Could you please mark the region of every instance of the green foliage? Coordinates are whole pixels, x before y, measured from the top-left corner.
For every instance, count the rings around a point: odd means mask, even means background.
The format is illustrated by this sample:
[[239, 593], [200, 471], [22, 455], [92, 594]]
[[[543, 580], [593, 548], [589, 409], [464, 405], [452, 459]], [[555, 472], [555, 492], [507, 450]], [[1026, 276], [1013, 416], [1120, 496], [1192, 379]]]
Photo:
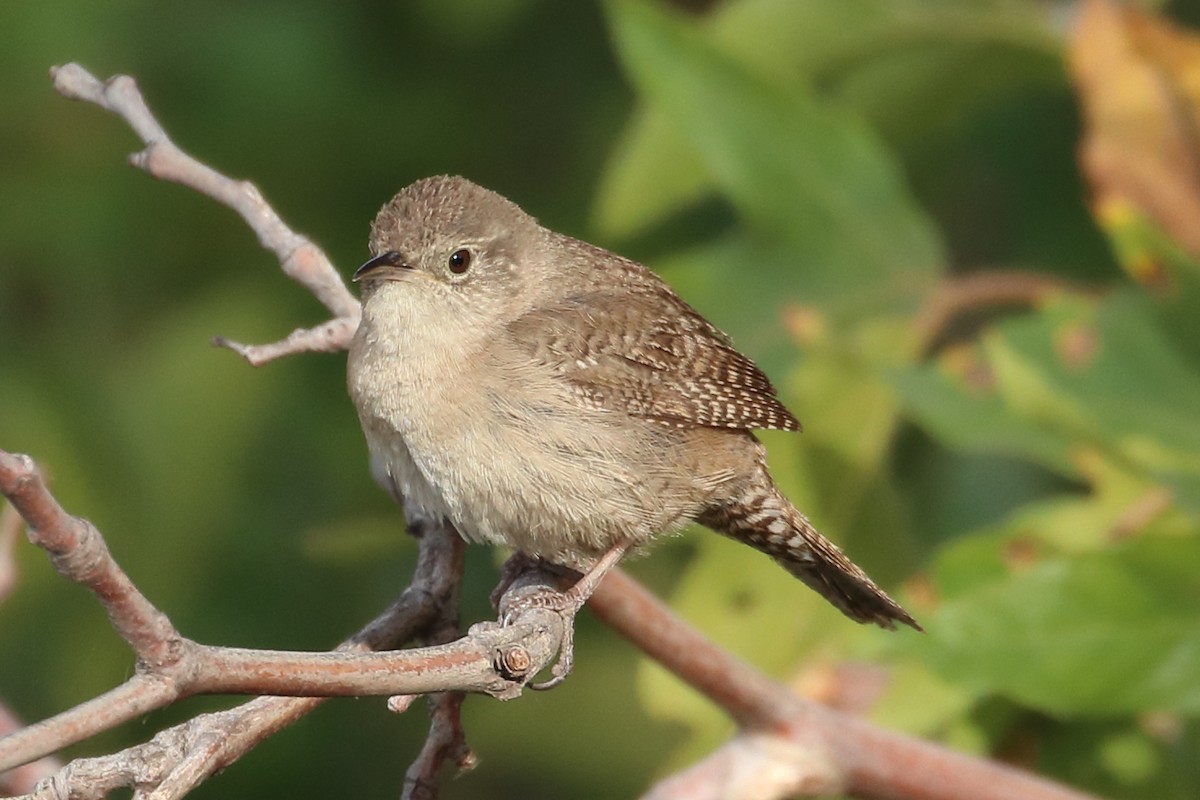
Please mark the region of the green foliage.
[[[1051, 557], [1015, 574], [1006, 574], [1002, 564], [989, 581], [977, 566], [972, 585], [945, 601], [929, 624], [936, 632], [924, 647], [911, 647], [947, 678], [977, 690], [1002, 693], [1053, 715], [1118, 715], [1167, 709], [1194, 716], [1200, 706], [1200, 685], [1195, 677], [1200, 665], [1200, 577], [1195, 568], [1200, 561], [1200, 543], [1195, 536], [1175, 537], [1147, 534], [1124, 545], [1071, 557]], [[994, 559], [995, 550], [976, 548], [975, 558]], [[956, 569], [972, 569], [959, 559]]]
[[[255, 371], [206, 343], [212, 334], [263, 342], [321, 318], [310, 298], [287, 282], [229, 211], [122, 167], [133, 140], [115, 118], [53, 96], [44, 69], [64, 60], [134, 75], [178, 142], [218, 169], [255, 180], [288, 220], [322, 244], [345, 272], [361, 261], [370, 215], [398, 187], [427, 173], [461, 172], [510, 196], [551, 226], [649, 262], [763, 365], [805, 425], [804, 434], [763, 434], [780, 486], [813, 520], [911, 608], [928, 632], [891, 634], [854, 625], [757, 553], [696, 529], [630, 566], [712, 639], [795, 686], [844, 661], [876, 661], [890, 678], [869, 713], [878, 722], [978, 753], [1021, 754], [1024, 764], [1110, 797], [1195, 798], [1200, 788], [1200, 489], [1200, 266], [1152, 223], [1137, 216], [1109, 226], [1111, 246], [1089, 216], [1074, 153], [1080, 133], [1060, 36], [1032, 0], [730, 0], [692, 18], [657, 3], [611, 0], [601, 6], [514, 0], [478, 9], [462, 0], [377, 6], [271, 3], [163, 13], [154, 3], [131, 0], [117, 10], [66, 0], [3, 6], [0, 27], [19, 33], [0, 55], [7, 113], [0, 135], [0, 444], [45, 463], [63, 505], [94, 520], [134, 579], [190, 636], [217, 644], [325, 648], [369, 618], [405, 584], [413, 551], [387, 498], [371, 485], [339, 357], [296, 357]], [[508, 704], [468, 701], [467, 728], [483, 762], [478, 773], [447, 785], [445, 797], [633, 796], [655, 776], [703, 755], [732, 728], [719, 711], [586, 618], [579, 633], [577, 674], [561, 689]], [[56, 579], [42, 554], [20, 548], [21, 586], [0, 608], [0, 694], [29, 719], [48, 715], [120, 682], [132, 665], [92, 602]], [[375, 702], [334, 702], [196, 793], [390, 796], [425, 732], [422, 713], [393, 719]], [[1088, 286], [1040, 293], [1027, 309], [970, 309], [929, 336], [931, 299], [954, 277], [982, 270], [1034, 271]], [[484, 617], [495, 570], [486, 553], [471, 551], [463, 620]], [[76, 754], [127, 745], [198, 709], [186, 704], [76, 750]], [[1143, 263], [1159, 264], [1166, 280], [1143, 286]]]
[[[1054, 44], [1021, 4], [735, 3], [700, 25], [636, 2], [609, 4], [619, 52], [643, 103], [616, 153], [598, 202], [598, 225], [617, 236], [683, 213], [713, 195], [728, 201], [737, 219], [707, 250], [694, 248], [670, 263], [671, 274], [741, 340], [792, 339], [804, 352], [781, 389], [810, 425], [800, 448], [770, 436], [780, 483], [875, 572], [894, 581], [931, 557], [930, 587], [940, 599], [922, 614], [929, 634], [886, 641], [876, 633], [815, 624], [809, 597], [779, 603], [780, 590], [721, 542], [703, 542], [672, 602], [694, 619], [728, 619], [722, 640], [764, 667], [888, 653], [897, 660], [895, 682], [876, 712], [882, 721], [984, 751], [1022, 733], [1022, 716], [1010, 713], [1000, 725], [980, 714], [995, 697], [1067, 722], [1159, 712], [1190, 718], [1200, 689], [1195, 626], [1200, 579], [1195, 498], [1198, 377], [1190, 291], [1196, 265], [1180, 263], [1173, 297], [1157, 297], [1127, 285], [1098, 300], [1062, 293], [1021, 317], [985, 326], [970, 343], [948, 348], [930, 364], [920, 357], [913, 303], [927, 299], [947, 259], [919, 196], [901, 180], [895, 161], [913, 147], [907, 128], [934, 132], [950, 118], [995, 113], [979, 96], [1038, 91], [1047, 81], [1062, 79], [1048, 62]], [[1019, 459], [1044, 471], [1034, 494], [1003, 511], [1005, 522], [961, 519], [940, 551], [921, 525], [931, 515], [905, 498], [900, 459], [955, 460], [957, 451]], [[1170, 742], [1128, 731], [1120, 738], [1076, 743], [1104, 767], [1085, 779], [1101, 791], [1119, 793], [1160, 780]], [[655, 714], [690, 724], [695, 734], [676, 760], [692, 760], [722, 734], [722, 720], [657, 669], [648, 669], [641, 688]], [[760, 292], [778, 311], [773, 320], [746, 313], [709, 273], [720, 262], [746, 276], [733, 286]], [[945, 100], [935, 114], [892, 120], [888, 110], [940, 92]], [[911, 423], [945, 447], [903, 436]], [[981, 79], [997, 59], [1021, 67]], [[955, 502], [952, 486], [935, 493], [941, 502]], [[946, 84], [973, 79], [977, 84], [951, 91]], [[761, 609], [760, 591], [776, 601]]]
[[[673, 122], [720, 193], [731, 201], [754, 234], [777, 245], [769, 260], [789, 267], [790, 285], [813, 302], [832, 301], [857, 307], [860, 294], [866, 296], [873, 311], [885, 302], [921, 297], [942, 260], [935, 233], [902, 184], [897, 165], [861, 121], [828, 108], [800, 87], [790, 91], [757, 77], [735, 61], [724, 56], [697, 31], [674, 23], [651, 5], [623, 1], [612, 5], [614, 33], [627, 70], [645, 102]], [[634, 194], [638, 189], [614, 183], [608, 189], [619, 197]], [[642, 208], [642, 212], [655, 217], [654, 208]]]

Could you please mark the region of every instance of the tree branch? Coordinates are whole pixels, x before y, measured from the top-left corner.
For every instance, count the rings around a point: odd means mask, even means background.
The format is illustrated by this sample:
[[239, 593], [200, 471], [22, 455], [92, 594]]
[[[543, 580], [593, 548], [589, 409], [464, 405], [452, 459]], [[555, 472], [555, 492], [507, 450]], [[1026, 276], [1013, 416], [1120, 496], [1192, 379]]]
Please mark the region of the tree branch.
[[181, 638], [168, 619], [143, 596], [111, 557], [102, 538], [88, 521], [68, 515], [47, 490], [40, 474], [29, 457], [0, 451], [0, 489], [28, 524], [28, 536], [31, 542], [47, 551], [56, 570], [65, 577], [88, 588], [106, 608], [114, 628], [133, 650], [139, 661], [149, 666], [164, 667], [178, 659]]
[[1018, 269], [995, 269], [948, 277], [937, 287], [914, 318], [916, 338], [921, 354], [926, 356], [938, 349], [944, 342], [953, 324], [974, 312], [1012, 306], [1019, 307], [1033, 306], [1055, 293], [1095, 294], [1097, 289], [1051, 275]]
[[358, 323], [361, 308], [324, 252], [307, 238], [288, 228], [252, 182], [232, 180], [197, 160], [176, 146], [150, 111], [131, 76], [118, 75], [102, 83], [77, 63], [51, 68], [54, 87], [62, 96], [95, 104], [123, 118], [147, 147], [130, 157], [131, 164], [156, 178], [185, 185], [236, 211], [255, 233], [261, 245], [276, 255], [286, 276], [306, 287], [335, 317], [313, 329], [299, 329], [280, 341], [266, 345], [244, 345], [219, 336], [213, 342], [233, 350], [256, 366], [288, 354], [313, 351], [330, 352], [345, 349]]
[[[449, 760], [462, 772], [475, 768], [477, 760], [467, 741], [461, 718], [461, 708], [466, 694], [462, 691], [449, 691], [431, 695], [428, 699], [430, 710], [430, 730], [422, 750], [406, 772], [401, 800], [433, 800], [438, 794], [438, 778], [444, 764]], [[430, 632], [426, 637], [427, 643], [435, 645], [449, 643], [458, 638], [460, 633], [458, 614], [458, 581], [453, 591], [440, 598], [435, 621], [429, 627]], [[522, 672], [509, 662], [520, 648], [509, 647], [497, 652], [496, 666], [507, 674]], [[459, 537], [457, 568], [460, 578], [462, 572], [464, 543]]]
[[6, 503], [0, 508], [0, 604], [15, 587], [17, 579], [17, 571], [15, 561], [15, 548], [23, 523], [21, 516], [10, 504]]
[[[717, 645], [671, 613], [664, 604], [623, 573], [614, 569], [589, 601], [589, 606], [600, 619], [690, 685], [721, 706], [744, 729], [742, 737], [688, 771], [656, 787], [649, 796], [661, 800], [683, 798], [816, 796], [843, 788], [857, 796], [898, 800], [1096, 800], [1091, 796], [998, 763], [957, 753], [941, 746], [884, 730], [860, 719], [802, 699]], [[746, 795], [728, 792], [734, 779], [747, 784], [766, 779], [778, 793]], [[688, 794], [702, 783], [709, 791]], [[748, 754], [753, 768], [747, 768], [743, 754]], [[768, 775], [767, 763], [775, 767]]]
[[[558, 614], [522, 617], [509, 627], [485, 622], [450, 644], [440, 643], [454, 627], [447, 611], [456, 605], [463, 544], [445, 524], [417, 524], [421, 550], [412, 583], [394, 604], [334, 653], [283, 653], [203, 646], [182, 637], [115, 564], [95, 527], [66, 513], [49, 494], [29, 458], [0, 452], [0, 487], [30, 524], [29, 538], [47, 550], [62, 574], [91, 588], [139, 659], [131, 681], [95, 700], [0, 740], [0, 771], [191, 693], [271, 691], [322, 697], [261, 697], [224, 712], [202, 715], [158, 734], [151, 741], [110, 756], [74, 761], [39, 786], [28, 798], [92, 798], [123, 786], [134, 786], [136, 798], [177, 798], [319, 704], [330, 694], [402, 694], [465, 689], [512, 697], [552, 656], [563, 629]], [[620, 572], [612, 572], [589, 603], [607, 623], [729, 712], [744, 733], [693, 769], [659, 785], [653, 797], [726, 797], [734, 789], [756, 789], [760, 798], [844, 790], [866, 797], [930, 800], [966, 797], [978, 799], [1083, 800], [1087, 797], [1022, 772], [879, 729], [861, 720], [806, 702], [707, 640]], [[285, 273], [310, 290], [335, 318], [267, 345], [248, 345], [217, 339], [255, 365], [295, 352], [344, 350], [357, 324], [359, 307], [324, 254], [310, 241], [287, 228], [252, 184], [228, 179], [179, 150], [151, 114], [131, 78], [118, 76], [103, 84], [76, 64], [52, 70], [56, 89], [65, 96], [94, 103], [123, 117], [147, 146], [130, 161], [155, 177], [189, 186], [236, 210], [280, 261]], [[473, 759], [463, 739], [457, 710], [462, 696], [453, 692], [434, 697], [431, 736], [406, 781], [406, 797], [432, 796], [438, 770], [447, 758], [468, 767]], [[935, 302], [919, 328], [930, 343], [953, 315], [982, 297], [1003, 297], [981, 285], [963, 295]], [[512, 582], [504, 597], [506, 605], [538, 585], [554, 585], [556, 575], [531, 570]], [[434, 646], [386, 654], [366, 652], [393, 648], [422, 635]], [[1020, 296], [1035, 296], [1049, 287], [1031, 285]], [[731, 780], [736, 772], [751, 780]]]
[[772, 800], [799, 797], [820, 797], [843, 793], [846, 789], [843, 776], [834, 768], [833, 761], [825, 750], [813, 747], [811, 742], [798, 742], [783, 736], [743, 731], [696, 764], [662, 780], [642, 796], [642, 800], [725, 800], [729, 798], [754, 798], [758, 800]]
[[[23, 794], [31, 792], [39, 782], [47, 778], [63, 768], [62, 764], [57, 758], [47, 757], [26, 763], [19, 767], [0, 774], [0, 795], [15, 794]], [[0, 701], [0, 738], [24, 727], [23, 723], [9, 707]]]
[[0, 490], [28, 522], [31, 541], [49, 552], [61, 575], [90, 588], [109, 613], [110, 619], [138, 656], [135, 675], [123, 685], [65, 712], [0, 738], [0, 773], [194, 694], [260, 694], [310, 696], [422, 694], [449, 690], [481, 692], [503, 699], [518, 696], [525, 681], [552, 661], [562, 636], [563, 619], [555, 612], [519, 603], [522, 596], [554, 583], [554, 575], [529, 571], [511, 585], [505, 599], [519, 609], [504, 627], [495, 623], [477, 625], [463, 638], [436, 646], [382, 653], [364, 653], [368, 646], [396, 645], [436, 622], [434, 637], [448, 639], [457, 634], [453, 618], [462, 566], [462, 540], [452, 531], [442, 533], [445, 566], [451, 576], [437, 582], [437, 593], [416, 592], [422, 603], [414, 609], [408, 596], [335, 653], [302, 653], [205, 646], [182, 637], [159, 611], [135, 588], [108, 551], [99, 532], [89, 522], [67, 514], [49, 492], [31, 459], [0, 450]]

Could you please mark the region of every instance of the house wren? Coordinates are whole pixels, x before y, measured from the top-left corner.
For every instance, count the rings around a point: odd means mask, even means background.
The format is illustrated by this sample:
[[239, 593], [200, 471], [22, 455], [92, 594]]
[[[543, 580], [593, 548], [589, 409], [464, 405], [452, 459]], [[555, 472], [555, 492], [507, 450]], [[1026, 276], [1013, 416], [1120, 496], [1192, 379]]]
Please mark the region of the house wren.
[[775, 487], [753, 429], [799, 430], [797, 419], [781, 404], [767, 376], [646, 266], [544, 228], [512, 202], [462, 178], [426, 178], [405, 188], [381, 209], [371, 228], [371, 258], [353, 276], [362, 284], [362, 320], [349, 351], [348, 384], [368, 442], [374, 475], [404, 504], [406, 515], [447, 520], [469, 541], [502, 544], [523, 554], [581, 570], [602, 563], [574, 589], [581, 604], [605, 570], [626, 551], [695, 521], [769, 555], [851, 618], [888, 627], [918, 624], [817, 530]]

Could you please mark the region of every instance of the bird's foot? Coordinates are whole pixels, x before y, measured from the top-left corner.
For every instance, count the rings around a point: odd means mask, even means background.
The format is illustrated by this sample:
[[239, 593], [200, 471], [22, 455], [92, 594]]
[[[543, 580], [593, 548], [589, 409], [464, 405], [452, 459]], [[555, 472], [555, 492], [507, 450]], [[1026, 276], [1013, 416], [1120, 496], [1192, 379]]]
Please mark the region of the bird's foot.
[[[557, 659], [551, 669], [551, 678], [542, 682], [529, 684], [529, 688], [540, 691], [548, 690], [562, 683], [574, 668], [574, 618], [593, 593], [603, 578], [619, 561], [632, 544], [627, 540], [623, 540], [607, 551], [568, 589], [561, 591], [542, 585], [526, 593], [503, 608], [502, 622], [507, 625], [518, 611], [536, 608], [552, 610], [562, 616], [563, 630]], [[502, 583], [492, 595], [494, 604], [498, 605], [503, 594], [523, 571], [532, 567], [543, 568], [556, 566], [517, 553], [509, 559], [502, 571]]]
[[501, 568], [499, 583], [492, 591], [489, 597], [493, 610], [499, 613], [502, 599], [518, 578], [525, 573], [548, 565], [540, 559], [527, 555], [517, 550], [505, 561]]

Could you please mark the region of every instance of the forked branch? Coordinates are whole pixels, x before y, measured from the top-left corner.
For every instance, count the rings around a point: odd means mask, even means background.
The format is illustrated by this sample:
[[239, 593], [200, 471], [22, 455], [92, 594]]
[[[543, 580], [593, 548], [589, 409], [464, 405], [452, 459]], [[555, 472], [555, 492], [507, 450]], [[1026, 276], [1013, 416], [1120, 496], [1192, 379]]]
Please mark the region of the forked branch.
[[[435, 797], [437, 772], [447, 759], [466, 769], [474, 762], [457, 717], [463, 690], [510, 697], [551, 658], [563, 632], [561, 616], [530, 606], [509, 625], [481, 624], [459, 639], [455, 619], [463, 546], [455, 531], [443, 524], [418, 523], [419, 557], [411, 584], [393, 605], [333, 653], [287, 653], [208, 647], [184, 638], [122, 572], [93, 526], [66, 513], [49, 493], [29, 458], [0, 452], [0, 487], [29, 524], [31, 540], [46, 549], [64, 577], [90, 587], [138, 658], [136, 674], [126, 684], [79, 707], [0, 739], [0, 772], [190, 694], [250, 692], [320, 696], [260, 697], [226, 711], [202, 715], [160, 733], [147, 743], [108, 756], [74, 761], [40, 784], [28, 798], [98, 798], [119, 787], [135, 786], [135, 797], [164, 800], [182, 795], [333, 695], [437, 693], [430, 739], [406, 779], [405, 797]], [[1025, 773], [883, 730], [850, 716], [802, 700], [703, 637], [616, 569], [602, 584], [588, 605], [608, 624], [730, 713], [744, 732], [707, 760], [652, 789], [651, 798], [814, 796], [840, 790], [867, 797], [933, 800], [968, 797], [980, 800], [1086, 800], [1086, 796]], [[179, 150], [151, 114], [131, 78], [119, 76], [102, 83], [76, 64], [53, 70], [55, 88], [65, 96], [97, 104], [123, 117], [147, 146], [130, 161], [155, 177], [189, 186], [238, 211], [290, 277], [302, 284], [334, 315], [329, 321], [266, 346], [215, 340], [257, 365], [296, 352], [345, 350], [358, 323], [359, 306], [321, 250], [285, 225], [252, 184], [228, 179]], [[553, 574], [531, 569], [506, 590], [505, 605], [557, 579]], [[4, 529], [0, 521], [0, 591], [4, 586]], [[428, 647], [382, 654], [417, 638]], [[408, 698], [393, 698], [393, 708], [407, 708]]]
[[51, 69], [55, 89], [65, 97], [93, 103], [123, 118], [147, 146], [130, 157], [130, 163], [159, 179], [187, 186], [238, 212], [257, 237], [261, 245], [276, 256], [285, 274], [309, 290], [333, 315], [333, 319], [310, 329], [297, 329], [286, 338], [267, 345], [246, 345], [218, 336], [213, 343], [231, 349], [256, 366], [289, 354], [304, 352], [333, 352], [345, 349], [358, 324], [361, 308], [324, 252], [311, 241], [286, 225], [252, 182], [234, 180], [201, 163], [177, 147], [149, 109], [131, 76], [118, 75], [102, 82], [76, 63]]
[[[30, 458], [0, 451], [0, 490], [28, 522], [30, 539], [48, 552], [61, 575], [92, 590], [138, 658], [135, 673], [125, 684], [54, 717], [11, 733], [0, 740], [0, 773], [194, 694], [265, 694], [314, 697], [419, 694], [446, 691], [480, 692], [504, 699], [518, 695], [525, 681], [552, 661], [563, 632], [559, 614], [519, 604], [523, 595], [552, 584], [556, 576], [528, 571], [508, 589], [505, 600], [520, 609], [506, 625], [478, 625], [462, 639], [449, 621], [456, 612], [464, 543], [446, 526], [427, 526], [418, 531], [422, 550], [413, 583], [395, 605], [333, 653], [306, 653], [252, 650], [201, 645], [181, 636], [164, 616], [132, 585], [92, 524], [66, 513], [47, 489]], [[218, 746], [219, 760], [242, 754], [227, 741], [226, 728], [232, 723], [244, 724], [236, 710], [206, 717], [210, 722], [183, 727], [163, 741], [201, 743], [203, 747]], [[420, 635], [443, 642], [437, 646], [386, 652], [367, 652], [397, 647]], [[304, 704], [268, 704], [267, 708], [291, 717]], [[259, 718], [265, 708], [249, 704], [245, 712]], [[218, 726], [222, 735], [214, 735], [208, 724]], [[280, 723], [264, 720], [272, 731]]]

